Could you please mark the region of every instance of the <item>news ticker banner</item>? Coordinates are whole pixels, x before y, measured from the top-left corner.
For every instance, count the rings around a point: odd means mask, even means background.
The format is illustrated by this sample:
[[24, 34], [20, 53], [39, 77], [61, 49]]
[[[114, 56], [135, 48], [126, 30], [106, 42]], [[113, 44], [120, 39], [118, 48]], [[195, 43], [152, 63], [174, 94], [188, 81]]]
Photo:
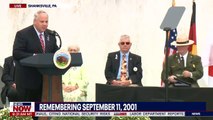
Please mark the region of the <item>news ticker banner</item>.
[[35, 2], [29, 1], [23, 1], [20, 3], [21, 2], [16, 3], [12, 2], [13, 3], [9, 3], [8, 7], [11, 9], [32, 9], [37, 8], [48, 9], [53, 8], [51, 9], [62, 8], [69, 8], [77, 4], [78, 3], [73, 2], [72, 5], [65, 3], [64, 3], [60, 1], [42, 2], [44, 1], [37, 2], [33, 1]]
[[102, 117], [115, 116], [148, 116], [152, 117], [156, 116], [164, 116], [170, 117], [178, 116], [176, 117], [183, 116], [213, 116], [213, 112], [210, 112], [206, 111], [206, 103], [204, 102], [41, 102], [37, 103], [33, 102], [10, 102], [10, 115], [13, 116], [28, 116], [47, 117], [80, 116], [98, 116]]
[[56, 8], [59, 6], [56, 4], [51, 4], [53, 3], [49, 4], [35, 3], [10, 3], [9, 6], [9, 8]]

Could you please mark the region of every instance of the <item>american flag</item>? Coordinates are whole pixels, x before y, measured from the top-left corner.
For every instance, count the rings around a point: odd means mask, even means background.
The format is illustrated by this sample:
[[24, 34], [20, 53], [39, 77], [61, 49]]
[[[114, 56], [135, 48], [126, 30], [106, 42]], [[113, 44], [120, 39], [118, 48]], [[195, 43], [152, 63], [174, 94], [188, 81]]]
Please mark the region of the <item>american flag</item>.
[[[171, 30], [170, 29], [168, 36], [169, 37], [168, 42], [168, 56], [169, 56], [176, 53], [177, 49], [176, 46], [171, 45], [172, 42], [175, 41], [176, 41], [177, 35], [177, 29], [176, 28]], [[165, 55], [163, 65], [165, 63], [166, 53], [166, 42], [165, 44], [164, 53]], [[165, 85], [161, 79], [161, 86], [164, 87]]]
[[[171, 54], [175, 54], [177, 49], [176, 46], [171, 45], [172, 42], [175, 41], [176, 41], [177, 34], [177, 30], [175, 29], [171, 30], [170, 29], [169, 35], [168, 48], [168, 56], [173, 55]], [[166, 46], [165, 48], [165, 53], [166, 53]], [[166, 42], [167, 42], [167, 41], [166, 40]], [[165, 55], [166, 55], [166, 54], [165, 54]]]
[[[176, 28], [171, 30], [170, 30], [168, 34], [168, 39], [169, 37], [168, 41], [167, 41], [165, 41], [164, 54], [165, 55], [164, 58], [163, 64], [164, 66], [166, 56], [171, 56], [169, 55], [175, 54], [177, 50], [176, 46], [171, 45], [172, 42], [175, 41], [176, 41], [177, 35], [177, 29]], [[161, 87], [164, 87], [165, 85], [162, 79], [161, 81]], [[175, 5], [175, 0], [173, 0], [172, 3], [172, 7], [176, 6]], [[168, 42], [168, 54], [166, 55], [167, 51], [166, 46], [167, 42]]]

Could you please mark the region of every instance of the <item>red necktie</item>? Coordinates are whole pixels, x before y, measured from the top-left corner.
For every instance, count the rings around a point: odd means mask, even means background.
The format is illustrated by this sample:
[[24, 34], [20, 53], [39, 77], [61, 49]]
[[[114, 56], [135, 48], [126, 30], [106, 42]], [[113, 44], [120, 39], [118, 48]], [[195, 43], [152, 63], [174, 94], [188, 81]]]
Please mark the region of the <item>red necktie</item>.
[[42, 35], [42, 34], [39, 35], [40, 39], [40, 41], [42, 48], [44, 54], [45, 52], [45, 48], [44, 41]]

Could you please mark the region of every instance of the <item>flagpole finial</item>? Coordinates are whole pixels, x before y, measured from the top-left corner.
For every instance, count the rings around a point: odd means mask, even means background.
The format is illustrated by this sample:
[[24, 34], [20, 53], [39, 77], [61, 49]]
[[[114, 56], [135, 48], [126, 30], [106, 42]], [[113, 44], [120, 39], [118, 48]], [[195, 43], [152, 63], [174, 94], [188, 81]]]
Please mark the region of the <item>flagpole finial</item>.
[[172, 0], [172, 7], [174, 7], [176, 3], [175, 0]]

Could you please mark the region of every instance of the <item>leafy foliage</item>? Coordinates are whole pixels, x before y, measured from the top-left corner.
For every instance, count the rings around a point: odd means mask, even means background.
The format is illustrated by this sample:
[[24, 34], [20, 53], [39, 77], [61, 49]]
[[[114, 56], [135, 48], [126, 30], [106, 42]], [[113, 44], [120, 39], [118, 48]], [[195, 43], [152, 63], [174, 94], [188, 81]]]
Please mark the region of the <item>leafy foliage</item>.
[[32, 120], [34, 119], [30, 116], [10, 116], [9, 109], [10, 108], [3, 108], [5, 109], [1, 109], [0, 112], [0, 120]]

